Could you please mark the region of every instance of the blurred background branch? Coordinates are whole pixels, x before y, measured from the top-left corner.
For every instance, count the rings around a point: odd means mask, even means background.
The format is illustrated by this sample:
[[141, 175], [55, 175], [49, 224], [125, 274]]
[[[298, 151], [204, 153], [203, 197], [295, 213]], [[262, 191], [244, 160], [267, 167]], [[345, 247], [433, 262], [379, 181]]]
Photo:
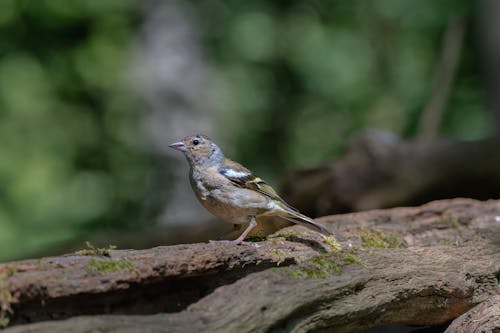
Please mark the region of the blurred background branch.
[[438, 135], [441, 121], [456, 73], [462, 51], [463, 42], [465, 30], [465, 23], [462, 17], [454, 17], [449, 20], [448, 25], [444, 34], [441, 55], [434, 72], [434, 76], [431, 94], [429, 100], [424, 109], [419, 124], [418, 136], [423, 139], [435, 139]]
[[484, 80], [484, 86], [486, 91], [488, 104], [490, 110], [494, 116], [493, 120], [495, 124], [495, 135], [500, 137], [500, 45], [500, 2], [492, 0], [482, 0], [478, 3], [478, 7], [476, 19], [478, 23], [478, 29], [477, 37], [481, 51], [479, 60]]

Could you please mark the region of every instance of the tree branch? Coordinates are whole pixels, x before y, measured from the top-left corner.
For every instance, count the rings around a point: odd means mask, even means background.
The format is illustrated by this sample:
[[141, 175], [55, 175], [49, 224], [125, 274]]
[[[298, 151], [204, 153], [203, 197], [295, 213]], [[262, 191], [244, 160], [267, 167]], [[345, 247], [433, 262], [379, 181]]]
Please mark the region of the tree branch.
[[285, 199], [302, 212], [310, 216], [320, 216], [348, 211], [355, 211], [409, 205], [417, 205], [433, 200], [459, 196], [472, 197], [480, 199], [489, 198], [498, 198], [500, 191], [500, 139], [488, 139], [477, 141], [465, 141], [439, 140], [430, 142], [424, 141], [403, 141], [385, 132], [368, 131], [352, 140], [345, 155], [337, 161], [319, 168], [299, 170], [292, 173], [285, 180], [282, 193]]

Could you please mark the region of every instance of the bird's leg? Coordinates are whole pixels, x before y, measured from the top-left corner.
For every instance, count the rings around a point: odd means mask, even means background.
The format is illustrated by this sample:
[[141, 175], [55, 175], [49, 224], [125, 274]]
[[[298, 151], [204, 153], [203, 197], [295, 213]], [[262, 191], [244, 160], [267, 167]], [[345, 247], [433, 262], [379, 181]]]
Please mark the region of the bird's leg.
[[256, 216], [252, 216], [251, 219], [250, 223], [248, 226], [240, 236], [236, 239], [230, 242], [237, 245], [242, 243], [246, 237], [249, 233], [257, 224], [255, 217]]
[[221, 242], [226, 243], [230, 243], [235, 245], [246, 244], [256, 247], [260, 247], [258, 244], [250, 242], [244, 242], [244, 240], [249, 233], [257, 224], [256, 220], [254, 216], [252, 216], [251, 219], [250, 223], [248, 226], [238, 238], [234, 240], [211, 240], [208, 242], [213, 243], [219, 243]]

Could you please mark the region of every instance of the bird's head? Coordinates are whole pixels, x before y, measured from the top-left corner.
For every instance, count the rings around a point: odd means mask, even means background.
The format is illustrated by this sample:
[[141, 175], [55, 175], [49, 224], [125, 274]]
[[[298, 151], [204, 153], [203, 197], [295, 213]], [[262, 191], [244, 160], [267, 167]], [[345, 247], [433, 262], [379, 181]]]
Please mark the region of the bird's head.
[[224, 156], [221, 149], [212, 141], [207, 137], [197, 133], [196, 135], [188, 136], [179, 141], [169, 145], [172, 148], [181, 151], [186, 157], [191, 166], [197, 166], [217, 164], [223, 162]]

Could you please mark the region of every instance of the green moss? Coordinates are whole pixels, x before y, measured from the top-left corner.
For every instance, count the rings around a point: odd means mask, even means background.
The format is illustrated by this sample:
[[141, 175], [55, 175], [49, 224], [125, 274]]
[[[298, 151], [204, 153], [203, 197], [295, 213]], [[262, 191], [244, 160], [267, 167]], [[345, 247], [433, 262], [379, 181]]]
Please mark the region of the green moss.
[[397, 235], [386, 235], [383, 231], [376, 229], [366, 228], [364, 227], [359, 229], [359, 233], [361, 238], [362, 246], [372, 248], [396, 248], [405, 247], [401, 236]]
[[284, 262], [287, 257], [288, 253], [284, 251], [279, 249], [271, 248], [269, 251], [273, 260], [276, 261], [278, 266], [283, 262]]
[[277, 238], [272, 237], [274, 238], [269, 238], [268, 241], [270, 244], [275, 245], [280, 245], [284, 244], [284, 241], [285, 239], [281, 237], [275, 237]]
[[398, 235], [388, 235], [387, 238], [388, 248], [402, 248], [406, 247], [403, 241], [403, 240], [402, 236]]
[[323, 239], [326, 244], [329, 245], [331, 251], [336, 252], [337, 252], [341, 250], [341, 246], [340, 245], [334, 236], [330, 235], [331, 236], [324, 236]]
[[452, 240], [445, 239], [441, 241], [442, 244], [448, 246], [459, 246], [460, 244], [459, 240], [458, 239]]
[[355, 248], [351, 248], [346, 250], [342, 252], [342, 258], [343, 262], [347, 265], [353, 264], [357, 264], [365, 268], [367, 267], [364, 263], [357, 255], [357, 249]]
[[278, 233], [270, 236], [268, 237], [272, 239], [275, 238], [283, 238], [287, 240], [295, 236], [298, 236], [300, 233], [294, 230], [282, 230]]
[[378, 230], [365, 228], [361, 228], [360, 231], [360, 235], [363, 247], [380, 248], [386, 248], [387, 246], [386, 242], [385, 241], [386, 237], [384, 233], [382, 231]]
[[329, 276], [334, 273], [340, 273], [340, 269], [338, 264], [335, 259], [326, 257], [321, 255], [317, 255], [302, 265], [298, 267], [290, 269], [288, 273], [291, 278], [296, 279], [323, 279]]
[[6, 274], [5, 272], [6, 277], [10, 277], [14, 275], [16, 273], [16, 269], [11, 267], [7, 267], [6, 270]]
[[437, 221], [439, 222], [437, 223], [443, 223], [448, 225], [452, 228], [457, 229], [460, 227], [459, 219], [455, 216], [445, 216]]
[[120, 259], [116, 260], [108, 259], [102, 259], [104, 260], [99, 259], [91, 258], [85, 267], [85, 271], [89, 274], [91, 274], [117, 272], [124, 270], [133, 270], [133, 265], [131, 261], [127, 259]]
[[43, 258], [38, 258], [37, 260], [36, 258], [36, 262], [38, 265], [42, 265], [47, 263], [47, 261]]
[[10, 321], [11, 320], [7, 317], [2, 317], [0, 314], [0, 328], [4, 328], [4, 327], [8, 326], [8, 325]]
[[245, 241], [252, 242], [258, 242], [265, 241], [267, 238], [263, 236], [259, 236], [255, 235], [253, 236], [249, 236], [245, 238]]
[[323, 279], [328, 277], [333, 274], [337, 274], [341, 272], [341, 267], [349, 265], [356, 264], [366, 268], [366, 266], [357, 255], [358, 249], [354, 248], [349, 248], [338, 252], [321, 255], [318, 255], [310, 259], [296, 267], [290, 268], [288, 271], [288, 276], [294, 279]]
[[110, 251], [116, 249], [116, 246], [112, 245], [107, 246], [109, 247], [103, 248], [98, 248], [96, 247], [88, 241], [86, 241], [86, 243], [87, 249], [83, 249], [75, 252], [76, 255], [87, 256], [105, 256], [109, 257], [110, 255]]
[[12, 310], [11, 305], [15, 301], [13, 296], [10, 291], [9, 285], [6, 279], [14, 274], [14, 270], [10, 270], [6, 272], [1, 274], [0, 275], [0, 327], [6, 327], [9, 323], [10, 319], [9, 318], [9, 314], [12, 314]]
[[[281, 240], [292, 241], [296, 241], [298, 237], [303, 236], [305, 237], [316, 234], [314, 232], [310, 231], [299, 232], [294, 230], [283, 230], [278, 233], [268, 237], [269, 241], [278, 243], [282, 243]], [[323, 242], [328, 245], [331, 252], [337, 252], [341, 250], [341, 246], [340, 245], [334, 236], [325, 236], [318, 234], [323, 238]]]

